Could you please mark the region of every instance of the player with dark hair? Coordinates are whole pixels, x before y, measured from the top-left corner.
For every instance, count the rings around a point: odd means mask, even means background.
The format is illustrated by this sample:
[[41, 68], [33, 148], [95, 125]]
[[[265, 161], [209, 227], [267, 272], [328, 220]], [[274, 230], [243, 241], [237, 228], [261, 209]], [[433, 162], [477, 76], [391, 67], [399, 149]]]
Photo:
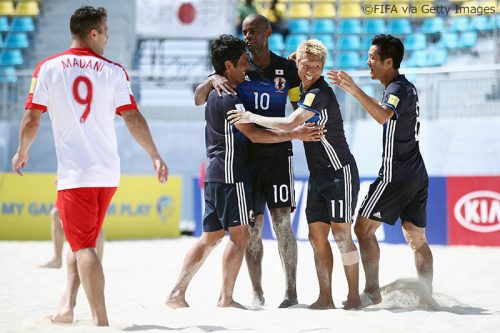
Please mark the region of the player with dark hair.
[[[297, 244], [292, 230], [290, 213], [295, 207], [293, 164], [292, 160], [293, 156], [291, 141], [275, 144], [253, 144], [250, 148], [250, 160], [252, 164], [252, 186], [256, 218], [255, 225], [250, 232], [250, 239], [245, 256], [253, 288], [253, 305], [263, 305], [265, 301], [262, 286], [262, 262], [263, 254], [262, 233], [265, 205], [269, 208], [273, 227], [278, 241], [278, 248], [285, 277], [285, 296], [279, 307], [288, 307], [297, 303], [296, 280], [297, 258]], [[236, 87], [217, 75], [213, 75], [204, 83], [197, 87], [195, 95], [195, 103], [199, 105], [205, 102], [210, 91], [215, 88], [219, 96], [222, 90], [227, 93], [237, 93], [246, 110], [266, 116], [284, 117], [288, 96], [295, 109], [299, 96], [299, 87], [300, 81], [294, 63], [271, 52], [268, 45], [268, 40], [272, 33], [269, 21], [262, 15], [252, 14], [243, 19], [242, 30], [249, 53], [250, 67], [243, 82]]]
[[[290, 140], [302, 136], [301, 131], [273, 131], [257, 128], [250, 124], [234, 126], [227, 120], [227, 112], [236, 108], [244, 111], [244, 106], [237, 95], [224, 93], [219, 97], [216, 91], [212, 90], [209, 95], [205, 111], [206, 131], [205, 140], [209, 162], [205, 176], [204, 194], [205, 198], [205, 211], [203, 221], [203, 232], [200, 238], [187, 253], [177, 282], [165, 303], [172, 308], [189, 307], [185, 299], [185, 294], [190, 282], [207, 257], [228, 231], [230, 236], [223, 258], [223, 285], [217, 306], [244, 308], [241, 304], [234, 301], [232, 297], [235, 283], [249, 238], [248, 226], [253, 224], [253, 216], [251, 194], [249, 147], [250, 141], [276, 143]], [[244, 81], [249, 66], [244, 42], [232, 36], [222, 35], [211, 44], [211, 60], [216, 73], [226, 78], [229, 83], [236, 86]], [[322, 133], [318, 132], [311, 140], [318, 140]]]
[[375, 232], [384, 222], [393, 226], [400, 217], [404, 235], [414, 254], [416, 267], [419, 279], [428, 290], [432, 293], [433, 259], [425, 234], [426, 228], [426, 208], [428, 192], [428, 177], [425, 165], [419, 149], [420, 115], [418, 96], [415, 86], [398, 72], [404, 53], [404, 46], [400, 40], [390, 35], [377, 35], [372, 40], [372, 44], [369, 50], [367, 63], [372, 79], [379, 80], [385, 89], [382, 99], [380, 103], [368, 96], [358, 87], [346, 72], [330, 71], [328, 75], [333, 84], [354, 96], [368, 113], [383, 127], [383, 146], [382, 165], [377, 179], [371, 184], [369, 192], [362, 203], [354, 229], [359, 241], [361, 256], [366, 278], [366, 285], [361, 297], [363, 307], [382, 302], [379, 283], [379, 268], [380, 252]]
[[85, 6], [76, 10], [70, 20], [72, 39], [71, 48], [40, 62], [35, 69], [26, 105], [26, 110], [20, 124], [19, 147], [12, 160], [12, 170], [22, 176], [21, 170], [29, 160], [28, 152], [37, 134], [42, 114], [49, 111], [52, 125], [58, 163], [57, 172], [58, 206], [64, 232], [72, 251], [68, 256], [67, 266], [68, 270], [66, 291], [62, 298], [57, 313], [52, 316], [52, 321], [58, 323], [71, 323], [74, 318], [74, 309], [79, 286], [83, 285], [90, 306], [94, 324], [98, 326], [109, 326], [104, 295], [104, 278], [103, 269], [96, 250], [96, 241], [101, 229], [108, 206], [118, 186], [120, 175], [120, 162], [114, 125], [115, 113], [122, 116], [130, 132], [150, 157], [159, 182], [167, 182], [168, 168], [161, 158], [151, 136], [147, 123], [139, 111], [131, 91], [128, 76], [123, 67], [102, 57], [108, 39], [107, 16], [105, 8]]
[[335, 308], [332, 295], [332, 282], [333, 256], [328, 237], [331, 230], [340, 252], [349, 287], [348, 297], [344, 309], [358, 308], [361, 304], [358, 291], [359, 278], [359, 255], [351, 235], [351, 226], [359, 188], [359, 178], [356, 163], [350, 151], [345, 137], [341, 112], [334, 93], [322, 76], [327, 54], [327, 48], [318, 40], [309, 40], [302, 43], [295, 53], [302, 90], [297, 109], [287, 117], [265, 117], [248, 112], [230, 111], [229, 120], [236, 125], [243, 123], [255, 123], [265, 127], [283, 130], [290, 130], [305, 122], [317, 123], [325, 126], [328, 131], [319, 142], [305, 142], [304, 146], [310, 175], [309, 179], [306, 212], [309, 229], [309, 238], [313, 248], [320, 293], [318, 299], [309, 307], [313, 309], [328, 309]]

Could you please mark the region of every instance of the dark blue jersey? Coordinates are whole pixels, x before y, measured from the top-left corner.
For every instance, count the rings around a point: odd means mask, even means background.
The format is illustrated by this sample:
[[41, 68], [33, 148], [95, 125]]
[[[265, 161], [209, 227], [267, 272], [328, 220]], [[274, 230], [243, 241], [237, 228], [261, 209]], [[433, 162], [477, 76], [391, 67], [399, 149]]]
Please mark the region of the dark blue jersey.
[[217, 182], [230, 184], [248, 180], [248, 148], [250, 141], [234, 126], [227, 121], [227, 112], [236, 109], [236, 105], [241, 104], [241, 102], [237, 96], [223, 93], [221, 98], [213, 89], [209, 95], [205, 109], [205, 136], [207, 156], [209, 160], [205, 177], [205, 182]]
[[298, 106], [301, 108], [314, 112], [314, 115], [306, 122], [313, 122], [319, 125], [324, 125], [327, 131], [321, 141], [317, 142], [304, 142], [304, 146], [309, 170], [311, 174], [329, 170], [337, 170], [354, 161], [354, 158], [350, 151], [344, 132], [342, 115], [335, 94], [323, 77], [321, 77], [306, 91], [302, 91]]
[[[263, 69], [259, 67], [249, 59], [250, 67], [246, 74], [245, 81], [239, 84], [237, 88], [238, 96], [247, 110], [260, 115], [268, 117], [284, 117], [287, 100], [288, 95], [293, 103], [299, 100], [299, 88], [300, 81], [295, 64], [290, 61], [271, 52], [271, 60], [269, 66]], [[281, 149], [291, 151], [292, 146], [290, 141], [276, 144], [253, 144], [251, 149], [257, 153], [263, 152], [276, 151], [273, 149]]]
[[425, 165], [419, 150], [419, 135], [420, 125], [419, 118], [420, 112], [417, 91], [413, 84], [408, 81], [404, 75], [397, 75], [389, 84], [385, 90], [382, 100], [381, 105], [389, 107], [394, 111], [394, 115], [388, 122], [383, 125], [383, 153], [382, 158], [383, 162], [379, 174], [383, 181], [390, 182], [398, 182], [417, 179], [427, 177]]

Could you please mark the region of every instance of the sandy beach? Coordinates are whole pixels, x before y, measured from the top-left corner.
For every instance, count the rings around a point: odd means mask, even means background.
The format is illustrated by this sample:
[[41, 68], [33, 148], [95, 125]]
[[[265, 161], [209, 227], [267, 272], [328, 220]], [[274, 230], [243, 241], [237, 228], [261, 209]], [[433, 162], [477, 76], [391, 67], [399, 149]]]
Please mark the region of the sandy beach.
[[[164, 305], [165, 298], [175, 282], [185, 253], [195, 240], [192, 236], [176, 239], [107, 242], [105, 246], [104, 267], [106, 278], [106, 298], [110, 328], [93, 328], [88, 305], [82, 289], [79, 294], [74, 323], [70, 325], [53, 325], [48, 318], [56, 308], [65, 286], [66, 269], [43, 269], [36, 266], [51, 258], [52, 245], [49, 241], [31, 242], [0, 242], [0, 332], [117, 332], [121, 331], [148, 332], [178, 331], [185, 332], [381, 332], [476, 332], [491, 333], [500, 331], [500, 248], [432, 246], [434, 257], [434, 296], [439, 308], [419, 307], [412, 280], [416, 275], [411, 252], [407, 246], [381, 244], [380, 283], [389, 286], [384, 289], [384, 301], [379, 305], [356, 311], [347, 311], [340, 309], [320, 311], [306, 309], [317, 298], [318, 289], [311, 245], [307, 242], [299, 242], [298, 290], [299, 304], [289, 309], [277, 309], [284, 292], [282, 270], [275, 241], [265, 241], [265, 253], [263, 267], [263, 283], [266, 305], [258, 308], [251, 308], [251, 288], [245, 263], [237, 280], [234, 299], [251, 309], [245, 310], [217, 308], [216, 304], [221, 283], [221, 258], [226, 238], [210, 256], [193, 280], [186, 297], [191, 308], [173, 310]], [[339, 308], [347, 293], [346, 282], [337, 247], [333, 244], [335, 258], [333, 282], [334, 302]], [[360, 286], [365, 285], [362, 270]]]

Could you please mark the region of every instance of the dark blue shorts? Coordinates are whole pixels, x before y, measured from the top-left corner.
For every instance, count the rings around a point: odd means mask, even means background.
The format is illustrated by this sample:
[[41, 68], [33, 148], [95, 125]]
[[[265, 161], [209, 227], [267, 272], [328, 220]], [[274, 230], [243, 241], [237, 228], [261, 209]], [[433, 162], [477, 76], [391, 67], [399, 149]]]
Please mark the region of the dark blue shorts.
[[360, 186], [358, 171], [355, 163], [351, 163], [338, 170], [334, 171], [317, 174], [311, 174], [308, 183], [308, 195], [307, 200], [306, 215], [308, 223], [318, 222], [322, 222], [330, 224], [331, 222], [342, 223], [352, 223], [354, 211], [357, 203], [357, 198]]
[[248, 183], [239, 182], [234, 184], [217, 183], [213, 182], [207, 182], [204, 187], [205, 210], [203, 220], [203, 229], [206, 233], [223, 229], [226, 230], [230, 227], [235, 227], [241, 225], [253, 225], [253, 213], [251, 205], [251, 192]]
[[279, 152], [275, 155], [252, 157], [251, 177], [252, 185], [252, 194], [254, 201], [255, 214], [263, 214], [267, 202], [268, 209], [277, 208], [291, 207], [291, 212], [296, 208], [294, 186], [293, 163], [293, 156], [289, 156], [288, 152]]
[[360, 215], [369, 219], [394, 225], [399, 217], [403, 221], [408, 221], [421, 228], [426, 227], [426, 209], [428, 193], [428, 178], [404, 182], [384, 182], [380, 176], [370, 186], [368, 194], [364, 199], [359, 212]]

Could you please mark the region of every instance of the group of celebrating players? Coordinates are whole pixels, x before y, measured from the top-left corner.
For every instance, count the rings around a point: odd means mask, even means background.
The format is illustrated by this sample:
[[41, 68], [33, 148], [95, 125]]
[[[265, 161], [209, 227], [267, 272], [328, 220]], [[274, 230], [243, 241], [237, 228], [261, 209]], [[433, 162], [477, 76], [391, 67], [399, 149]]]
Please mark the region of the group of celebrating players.
[[[399, 71], [405, 48], [399, 39], [389, 35], [378, 35], [373, 38], [367, 61], [372, 79], [380, 81], [385, 90], [381, 102], [364, 93], [346, 72], [332, 70], [327, 73], [330, 83], [352, 95], [373, 118], [383, 126], [383, 145], [382, 166], [360, 208], [354, 229], [359, 242], [361, 257], [352, 239], [351, 228], [360, 185], [356, 161], [347, 144], [340, 107], [333, 90], [323, 76], [328, 49], [318, 40], [305, 40], [287, 60], [269, 51], [268, 40], [272, 32], [269, 22], [263, 15], [251, 14], [242, 23], [243, 41], [231, 35], [222, 35], [211, 43], [211, 58], [215, 73], [195, 89], [195, 104], [205, 104], [205, 137], [208, 162], [204, 184], [205, 207], [202, 234], [186, 255], [179, 277], [165, 303], [172, 308], [188, 307], [185, 294], [190, 282], [209, 254], [228, 232], [229, 237], [222, 261], [223, 275], [218, 306], [246, 308], [233, 299], [233, 290], [244, 257], [253, 287], [253, 306], [265, 305], [262, 281], [263, 244], [261, 240], [264, 208], [269, 208], [285, 278], [285, 295], [279, 307], [285, 308], [298, 304], [296, 284], [297, 270], [297, 244], [291, 226], [290, 215], [295, 206], [291, 139], [303, 140], [309, 172], [306, 214], [319, 287], [319, 298], [309, 307], [313, 309], [333, 309], [332, 285], [333, 253], [328, 238], [331, 231], [340, 252], [348, 284], [348, 294], [343, 309], [357, 309], [382, 302], [379, 283], [379, 265], [380, 253], [375, 233], [382, 223], [394, 224], [400, 217], [404, 235], [414, 254], [419, 281], [432, 292], [433, 258], [425, 236], [428, 177], [419, 148], [419, 107], [416, 89]], [[58, 203], [63, 229], [72, 251], [68, 254], [68, 283], [59, 308], [52, 320], [59, 323], [72, 323], [77, 291], [82, 283], [89, 302], [94, 323], [101, 326], [108, 325], [104, 294], [104, 274], [95, 247], [109, 203], [118, 185], [120, 170], [113, 121], [115, 114], [121, 115], [133, 136], [150, 156], [158, 181], [167, 182], [168, 170], [155, 145], [146, 122], [137, 108], [125, 69], [102, 56], [108, 38], [105, 9], [86, 6], [76, 10], [71, 19], [72, 44], [70, 49], [40, 62], [35, 70], [20, 130], [19, 149], [12, 159], [12, 169], [19, 174], [28, 160], [29, 149], [35, 138], [42, 114], [48, 111], [53, 126], [58, 164]], [[359, 259], [363, 264], [366, 284], [363, 293], [359, 293]], [[286, 100], [291, 102], [294, 111], [285, 117]]]

